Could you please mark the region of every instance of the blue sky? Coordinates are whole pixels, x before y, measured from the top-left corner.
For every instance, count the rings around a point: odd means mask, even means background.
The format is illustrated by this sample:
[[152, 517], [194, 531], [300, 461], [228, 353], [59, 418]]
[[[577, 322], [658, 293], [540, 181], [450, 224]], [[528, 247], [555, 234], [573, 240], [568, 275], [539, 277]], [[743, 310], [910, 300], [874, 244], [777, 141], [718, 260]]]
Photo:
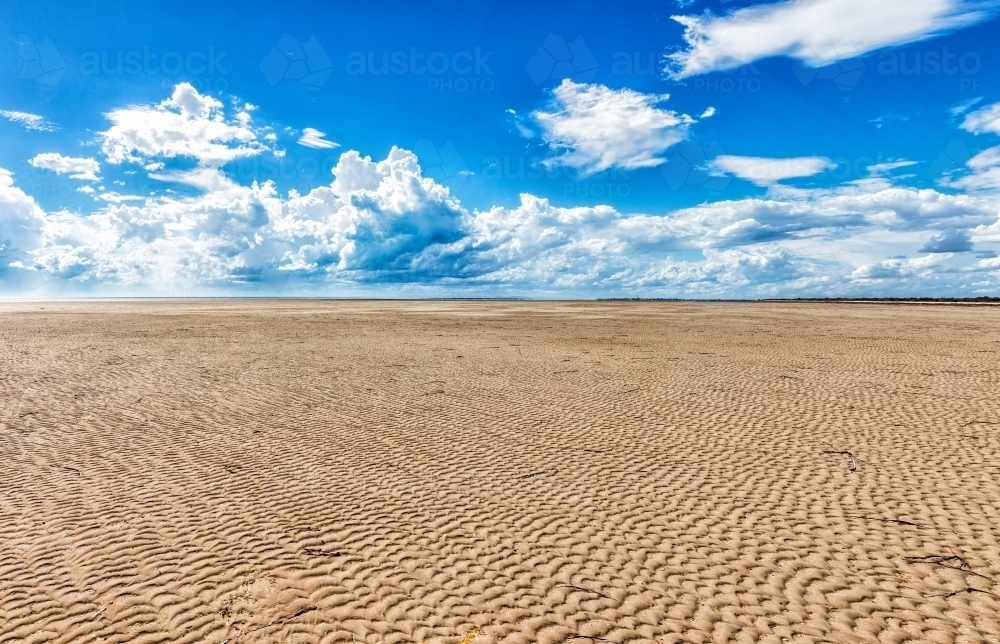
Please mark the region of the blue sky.
[[398, 3], [106, 3], [3, 2], [0, 43], [0, 297], [115, 295], [233, 295], [627, 297], [979, 296], [1000, 294], [1000, 57], [998, 3], [977, 0], [694, 2], [562, 3], [438, 3], [434, 8]]

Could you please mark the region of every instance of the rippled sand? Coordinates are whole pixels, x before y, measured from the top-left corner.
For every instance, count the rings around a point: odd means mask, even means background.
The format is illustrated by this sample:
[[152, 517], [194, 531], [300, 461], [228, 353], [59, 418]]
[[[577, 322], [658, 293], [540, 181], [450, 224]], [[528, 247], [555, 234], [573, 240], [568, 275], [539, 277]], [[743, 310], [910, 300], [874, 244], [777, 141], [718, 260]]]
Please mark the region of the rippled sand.
[[0, 642], [342, 642], [435, 644], [689, 642], [999, 642], [1000, 632], [1000, 307], [831, 304], [207, 301], [0, 304]]

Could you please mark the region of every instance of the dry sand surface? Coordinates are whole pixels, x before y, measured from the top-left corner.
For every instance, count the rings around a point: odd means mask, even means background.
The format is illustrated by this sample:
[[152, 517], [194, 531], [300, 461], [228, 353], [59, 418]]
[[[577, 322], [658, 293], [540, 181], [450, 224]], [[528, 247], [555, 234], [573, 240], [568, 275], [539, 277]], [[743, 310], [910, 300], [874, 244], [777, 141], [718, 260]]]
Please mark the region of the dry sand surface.
[[0, 642], [324, 642], [433, 644], [691, 642], [1000, 642], [1000, 307], [848, 304], [184, 301], [0, 304]]

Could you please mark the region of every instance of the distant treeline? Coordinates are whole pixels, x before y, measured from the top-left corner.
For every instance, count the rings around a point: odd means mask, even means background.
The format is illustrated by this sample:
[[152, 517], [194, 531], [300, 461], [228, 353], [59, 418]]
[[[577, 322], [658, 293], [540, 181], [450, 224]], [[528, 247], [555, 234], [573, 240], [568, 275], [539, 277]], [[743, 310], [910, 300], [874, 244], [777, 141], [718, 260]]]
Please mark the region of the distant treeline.
[[1000, 297], [981, 296], [973, 298], [943, 298], [921, 297], [844, 297], [822, 298], [777, 298], [755, 299], [704, 299], [627, 297], [615, 298], [598, 298], [598, 301], [649, 301], [672, 302], [855, 302], [918, 303], [1000, 303]]

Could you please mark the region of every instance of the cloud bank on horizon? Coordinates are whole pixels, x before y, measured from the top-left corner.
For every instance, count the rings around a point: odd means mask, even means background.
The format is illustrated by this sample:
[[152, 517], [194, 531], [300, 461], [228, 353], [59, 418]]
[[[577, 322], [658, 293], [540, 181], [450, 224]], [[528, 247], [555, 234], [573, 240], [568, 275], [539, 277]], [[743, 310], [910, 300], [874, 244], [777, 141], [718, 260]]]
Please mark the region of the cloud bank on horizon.
[[[641, 292], [683, 297], [718, 297], [823, 294], [832, 287], [858, 293], [873, 282], [936, 293], [975, 292], [976, 283], [996, 283], [997, 258], [971, 254], [976, 245], [1000, 242], [1000, 198], [993, 192], [958, 194], [905, 188], [877, 175], [832, 189], [782, 189], [780, 180], [817, 173], [830, 161], [820, 158], [773, 159], [719, 156], [715, 168], [772, 188], [766, 197], [715, 202], [659, 214], [625, 214], [607, 206], [555, 207], [546, 199], [523, 193], [518, 206], [468, 211], [447, 187], [424, 175], [417, 156], [397, 147], [379, 162], [351, 150], [340, 155], [329, 183], [304, 194], [279, 195], [272, 183], [239, 185], [219, 168], [227, 159], [265, 153], [266, 128], [257, 128], [245, 109], [227, 119], [220, 103], [180, 84], [169, 98], [154, 106], [134, 106], [109, 112], [110, 128], [98, 135], [106, 163], [131, 163], [147, 168], [154, 181], [195, 186], [197, 194], [150, 196], [114, 202], [86, 215], [66, 211], [46, 212], [19, 187], [10, 171], [0, 170], [0, 212], [3, 218], [2, 276], [6, 286], [63, 279], [74, 293], [156, 293], [246, 291], [278, 282], [292, 292], [326, 288], [345, 293], [388, 284], [391, 290], [421, 293], [465, 292], [606, 295]], [[625, 109], [645, 113], [650, 131], [676, 127], [681, 121], [650, 106], [657, 98], [629, 96], [599, 88], [571, 86], [573, 93], [595, 92], [584, 109]], [[662, 143], [639, 149], [625, 137], [628, 154], [610, 159], [597, 153], [607, 139], [581, 141], [585, 163], [646, 164]], [[955, 183], [991, 186], [1000, 162], [999, 148], [991, 148], [969, 161], [969, 171]], [[33, 162], [54, 172], [75, 172], [80, 179], [96, 180], [98, 161], [52, 155], [36, 157]], [[999, 105], [989, 105], [967, 115], [961, 127], [985, 132], [994, 127]], [[919, 246], [922, 258], [876, 260], [880, 246]], [[185, 172], [163, 173], [155, 161], [176, 156], [189, 157], [197, 165]], [[579, 151], [569, 134], [561, 145]]]
[[[1000, 294], [1000, 100], [982, 93], [939, 110], [941, 136], [973, 139], [976, 145], [949, 152], [948, 164], [932, 185], [915, 185], [913, 171], [931, 163], [908, 155], [871, 159], [839, 177], [835, 151], [800, 145], [792, 135], [777, 143], [741, 131], [718, 144], [736, 107], [722, 96], [647, 91], [584, 75], [576, 69], [539, 90], [529, 109], [507, 109], [514, 130], [501, 134], [534, 153], [538, 175], [570, 176], [588, 186], [644, 173], [706, 187], [710, 198], [664, 207], [635, 206], [626, 199], [612, 204], [590, 193], [519, 190], [513, 197], [482, 191], [484, 171], [469, 170], [450, 141], [394, 144], [382, 158], [367, 155], [351, 130], [317, 118], [284, 125], [258, 96], [212, 95], [185, 81], [173, 83], [144, 100], [127, 100], [98, 112], [100, 126], [73, 140], [53, 115], [7, 109], [0, 114], [30, 145], [20, 161], [0, 166], [0, 297], [99, 295], [342, 295], [746, 298], [833, 296], [971, 296]], [[851, 0], [790, 0], [735, 9], [725, 14], [675, 17], [684, 27], [685, 47], [669, 56], [670, 72], [676, 80], [711, 74], [770, 57], [785, 56], [815, 67], [975, 25], [994, 16], [995, 3], [964, 0], [915, 0], [884, 4]], [[328, 160], [315, 183], [302, 189], [238, 171], [242, 164], [279, 163], [303, 150]], [[66, 195], [38, 195], [27, 173], [64, 179]], [[879, 114], [878, 127], [912, 117]], [[739, 185], [725, 198], [710, 186]], [[780, 129], [785, 121], [777, 115], [761, 129]], [[473, 66], [489, 58], [469, 53]], [[271, 74], [271, 86], [288, 79]], [[495, 165], [507, 173], [509, 158]]]

